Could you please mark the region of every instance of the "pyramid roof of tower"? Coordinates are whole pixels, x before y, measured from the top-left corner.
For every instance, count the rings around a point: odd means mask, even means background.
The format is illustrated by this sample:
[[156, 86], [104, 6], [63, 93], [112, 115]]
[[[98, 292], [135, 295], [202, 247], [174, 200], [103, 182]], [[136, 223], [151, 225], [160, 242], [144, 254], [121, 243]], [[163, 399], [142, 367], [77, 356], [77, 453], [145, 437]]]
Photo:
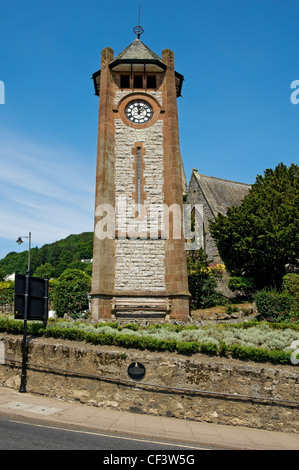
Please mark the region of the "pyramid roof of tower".
[[137, 59], [142, 60], [161, 60], [161, 58], [156, 54], [147, 46], [139, 39], [137, 38], [128, 46], [114, 58], [114, 61], [117, 60]]

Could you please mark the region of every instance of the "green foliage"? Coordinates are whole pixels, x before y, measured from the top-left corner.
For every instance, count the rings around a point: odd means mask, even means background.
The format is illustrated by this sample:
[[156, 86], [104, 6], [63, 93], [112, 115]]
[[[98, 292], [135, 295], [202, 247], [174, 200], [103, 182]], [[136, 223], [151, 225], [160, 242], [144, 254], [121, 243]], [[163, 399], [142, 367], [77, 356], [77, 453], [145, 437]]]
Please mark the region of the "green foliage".
[[239, 346], [241, 345], [233, 345], [229, 347], [229, 351], [232, 357], [238, 359], [246, 360], [247, 359], [257, 362], [266, 362], [268, 361], [274, 363], [281, 363], [283, 364], [290, 363], [291, 356], [291, 352], [273, 350], [271, 351], [262, 348]]
[[[31, 271], [35, 277], [44, 277], [45, 273], [50, 277], [58, 278], [67, 268], [79, 269], [83, 271], [87, 271], [91, 275], [91, 264], [81, 262], [81, 259], [92, 259], [93, 253], [93, 232], [87, 232], [77, 235], [71, 235], [59, 241], [50, 244], [46, 244], [39, 248], [31, 248]], [[0, 266], [1, 276], [7, 275], [16, 272], [20, 274], [25, 274], [27, 269], [28, 261], [28, 250], [20, 253], [12, 252], [0, 261]]]
[[248, 299], [251, 298], [255, 290], [255, 285], [253, 277], [249, 279], [243, 276], [235, 276], [230, 278], [228, 282], [228, 287], [234, 292], [240, 292], [241, 294], [242, 295]]
[[1, 282], [0, 283], [0, 305], [12, 304], [14, 301], [14, 282], [10, 282], [12, 281], [4, 282], [5, 281]]
[[[23, 334], [24, 324], [23, 320], [15, 320], [9, 317], [0, 315], [0, 332], [6, 332], [12, 334]], [[44, 334], [44, 330], [43, 323], [39, 322], [29, 321], [27, 325], [27, 333], [36, 336], [40, 336]]]
[[289, 273], [283, 277], [283, 280], [282, 289], [290, 294], [294, 297], [299, 297], [299, 274], [293, 273]]
[[273, 289], [265, 289], [255, 294], [254, 299], [258, 310], [259, 318], [269, 321], [274, 321], [289, 320], [290, 314], [294, 306], [293, 297], [287, 292], [278, 292]]
[[288, 169], [282, 162], [274, 170], [270, 169], [265, 170], [264, 176], [258, 175], [255, 183], [239, 207], [232, 207], [228, 209], [226, 216], [219, 214], [214, 221], [210, 221], [211, 232], [215, 240], [221, 257], [232, 276], [243, 276], [254, 279], [257, 290], [266, 287], [272, 287], [281, 288], [282, 279], [285, 274], [285, 264], [297, 264], [299, 248], [299, 169], [298, 165], [292, 164]]
[[[60, 319], [56, 320], [50, 319], [45, 330], [41, 322], [28, 322], [28, 332], [33, 335], [65, 339], [76, 341], [84, 341], [96, 345], [113, 345], [126, 348], [147, 349], [154, 351], [176, 351], [181, 354], [188, 355], [199, 353], [218, 356], [231, 357], [242, 360], [251, 360], [257, 362], [267, 362], [287, 364], [291, 364], [292, 342], [299, 339], [299, 325], [289, 324], [281, 324], [261, 322], [249, 322], [241, 324], [222, 324], [217, 326], [204, 328], [192, 327], [182, 327], [177, 330], [172, 327], [177, 325], [154, 325], [150, 328], [131, 329], [129, 325], [121, 325], [116, 322], [103, 322], [93, 326], [89, 323]], [[23, 334], [23, 321], [0, 315], [0, 331], [12, 334]], [[168, 336], [163, 337], [167, 332]]]
[[178, 341], [176, 344], [176, 348], [179, 353], [187, 355], [198, 353], [200, 349], [200, 344], [194, 341], [187, 342], [185, 341]]
[[82, 271], [74, 269], [68, 269], [59, 277], [53, 293], [53, 308], [57, 313], [58, 316], [64, 316], [62, 315], [67, 314], [74, 318], [78, 318], [84, 316], [84, 311], [87, 310], [89, 305], [88, 300], [88, 293], [90, 292], [91, 284], [91, 278]]
[[284, 276], [283, 280], [282, 291], [288, 294], [292, 297], [293, 301], [292, 309], [289, 313], [290, 320], [293, 321], [298, 321], [299, 319], [299, 274], [294, 273], [290, 273], [285, 276]]
[[208, 308], [216, 305], [222, 303], [222, 295], [216, 292], [218, 273], [210, 269], [208, 259], [201, 248], [198, 252], [193, 252], [188, 257], [188, 278], [189, 290], [192, 298], [191, 301], [191, 309], [193, 310], [201, 308]]
[[53, 277], [55, 272], [55, 268], [48, 262], [45, 262], [47, 263], [41, 265], [35, 270], [34, 275], [34, 276], [40, 278], [45, 278], [46, 274], [48, 277], [48, 278], [52, 278]]

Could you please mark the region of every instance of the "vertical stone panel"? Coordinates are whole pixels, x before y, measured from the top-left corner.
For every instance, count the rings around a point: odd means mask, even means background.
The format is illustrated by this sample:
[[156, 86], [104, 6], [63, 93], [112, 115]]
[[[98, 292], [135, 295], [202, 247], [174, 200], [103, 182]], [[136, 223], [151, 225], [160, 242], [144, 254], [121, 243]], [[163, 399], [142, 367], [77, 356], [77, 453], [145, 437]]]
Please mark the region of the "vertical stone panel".
[[91, 304], [92, 314], [97, 317], [107, 317], [107, 310], [111, 303], [111, 298], [114, 288], [114, 241], [110, 239], [98, 240], [96, 233], [96, 226], [100, 219], [97, 215], [97, 209], [100, 204], [109, 204], [114, 205], [114, 149], [115, 135], [114, 120], [112, 112], [112, 108], [115, 91], [115, 86], [109, 68], [109, 63], [113, 58], [113, 49], [107, 48], [102, 51], [101, 58], [101, 73], [98, 130], [97, 155], [96, 183], [95, 200], [95, 212], [93, 268], [91, 299]]
[[185, 240], [183, 236], [183, 193], [180, 152], [176, 88], [175, 83], [174, 60], [174, 53], [166, 48], [162, 53], [162, 60], [167, 66], [162, 88], [163, 104], [165, 111], [163, 135], [164, 163], [164, 197], [165, 203], [169, 206], [173, 204], [179, 205], [181, 212], [181, 239], [175, 239], [171, 236], [173, 232], [173, 219], [169, 222], [170, 236], [165, 243], [165, 272], [166, 292], [172, 297], [172, 306], [171, 317], [186, 320], [189, 314], [189, 297], [187, 267], [187, 260], [185, 246]]

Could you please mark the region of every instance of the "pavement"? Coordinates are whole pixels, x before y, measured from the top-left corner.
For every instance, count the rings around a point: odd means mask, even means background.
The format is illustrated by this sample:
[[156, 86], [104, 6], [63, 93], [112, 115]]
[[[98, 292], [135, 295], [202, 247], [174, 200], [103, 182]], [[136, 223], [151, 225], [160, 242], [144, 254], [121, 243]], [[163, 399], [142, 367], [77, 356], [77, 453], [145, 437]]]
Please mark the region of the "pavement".
[[270, 431], [239, 426], [232, 426], [184, 420], [159, 416], [139, 414], [98, 407], [86, 404], [61, 400], [27, 392], [22, 393], [10, 388], [0, 387], [0, 416], [12, 419], [52, 426], [82, 430], [119, 436], [124, 436], [163, 442], [183, 443], [187, 445], [209, 449], [254, 450], [299, 450], [299, 434]]

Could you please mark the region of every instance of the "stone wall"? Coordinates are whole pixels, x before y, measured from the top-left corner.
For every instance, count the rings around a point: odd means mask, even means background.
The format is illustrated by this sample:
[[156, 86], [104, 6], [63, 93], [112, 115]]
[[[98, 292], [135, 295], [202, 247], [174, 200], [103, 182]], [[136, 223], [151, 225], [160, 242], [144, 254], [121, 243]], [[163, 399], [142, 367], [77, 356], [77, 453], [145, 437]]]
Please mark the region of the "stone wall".
[[[150, 222], [147, 217], [142, 221], [134, 223], [135, 215], [132, 209], [137, 201], [133, 199], [136, 189], [136, 159], [135, 150], [137, 141], [142, 147], [142, 194], [141, 201], [150, 216], [150, 208], [154, 205], [163, 205], [163, 185], [164, 181], [163, 174], [163, 121], [159, 120], [150, 127], [140, 129], [128, 128], [121, 119], [115, 119], [115, 190], [116, 198], [123, 198], [127, 205], [126, 218], [126, 223], [124, 227], [124, 233], [128, 233], [128, 227], [137, 232], [143, 230], [147, 236], [150, 226]], [[123, 240], [115, 240], [115, 290], [124, 291], [165, 290], [165, 268], [164, 264], [165, 256], [164, 240], [135, 239], [127, 239]], [[118, 204], [116, 204], [116, 228], [119, 228], [118, 209]], [[123, 98], [128, 93], [118, 92], [117, 99]], [[153, 96], [161, 99], [161, 93], [153, 92]]]
[[116, 261], [115, 284], [118, 291], [152, 291], [157, 292], [165, 290], [164, 245], [164, 240], [127, 240], [116, 240], [116, 244], [115, 253]]
[[209, 227], [209, 221], [215, 219], [214, 215], [204, 195], [195, 178], [194, 174], [192, 174], [188, 190], [188, 203], [193, 205], [198, 204], [202, 204], [203, 208], [203, 216], [204, 246], [202, 247], [207, 255], [209, 260], [216, 262], [222, 262], [215, 242], [210, 232]]
[[[291, 432], [299, 432], [299, 413], [298, 406], [299, 380], [298, 366], [286, 365], [256, 364], [252, 362], [213, 357], [197, 354], [190, 357], [168, 352], [162, 353], [104, 346], [98, 347], [84, 343], [59, 340], [48, 338], [29, 338], [28, 347], [27, 391], [68, 400], [75, 400], [95, 406], [111, 408], [133, 412], [173, 417], [222, 424], [228, 424]], [[0, 385], [18, 389], [20, 384], [21, 366], [21, 345], [22, 337], [0, 334], [0, 344], [5, 351], [0, 370]], [[146, 375], [142, 381], [137, 382], [130, 379], [127, 373], [128, 366], [135, 361], [141, 362], [146, 368]]]

